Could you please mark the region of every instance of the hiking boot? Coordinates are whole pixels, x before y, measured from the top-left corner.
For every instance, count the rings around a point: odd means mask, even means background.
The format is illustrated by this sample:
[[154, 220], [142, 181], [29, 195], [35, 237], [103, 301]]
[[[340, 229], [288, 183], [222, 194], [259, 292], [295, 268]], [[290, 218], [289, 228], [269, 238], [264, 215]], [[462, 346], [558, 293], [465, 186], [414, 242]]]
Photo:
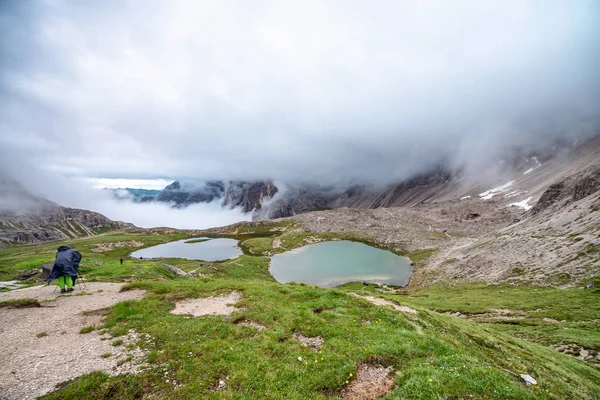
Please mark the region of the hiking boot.
[[65, 293], [68, 291], [65, 289], [61, 289], [60, 293], [63, 294], [61, 293]]
[[66, 289], [66, 292], [73, 292], [74, 290], [74, 288], [70, 288]]

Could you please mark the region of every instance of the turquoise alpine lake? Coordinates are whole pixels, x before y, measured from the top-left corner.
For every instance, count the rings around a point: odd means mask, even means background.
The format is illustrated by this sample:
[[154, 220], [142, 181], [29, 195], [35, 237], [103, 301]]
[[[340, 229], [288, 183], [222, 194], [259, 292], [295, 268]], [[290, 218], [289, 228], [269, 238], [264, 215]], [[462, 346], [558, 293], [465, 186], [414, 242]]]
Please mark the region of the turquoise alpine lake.
[[364, 282], [384, 284], [396, 286], [404, 286], [408, 283], [412, 270], [409, 259], [395, 254], [390, 251], [376, 248], [361, 243], [348, 241], [331, 241], [306, 246], [273, 256], [270, 265], [270, 271], [273, 277], [280, 283], [294, 282], [318, 285], [324, 287], [331, 287], [350, 282]]
[[[238, 246], [238, 240], [221, 238], [217, 239], [201, 238], [194, 239], [188, 239], [166, 243], [136, 251], [131, 254], [131, 257], [139, 258], [141, 257], [150, 259], [155, 258], [179, 258], [192, 260], [215, 261], [231, 259], [244, 254]], [[203, 239], [207, 240], [199, 241]]]

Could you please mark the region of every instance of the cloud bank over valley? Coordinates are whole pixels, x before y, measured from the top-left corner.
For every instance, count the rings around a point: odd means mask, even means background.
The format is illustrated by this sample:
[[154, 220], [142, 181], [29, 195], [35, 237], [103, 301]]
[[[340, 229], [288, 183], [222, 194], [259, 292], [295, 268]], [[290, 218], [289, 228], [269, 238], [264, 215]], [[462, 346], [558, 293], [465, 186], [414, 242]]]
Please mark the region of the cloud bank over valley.
[[[353, 183], [385, 184], [402, 180], [441, 164], [475, 171], [515, 148], [549, 146], [559, 140], [574, 141], [590, 137], [600, 132], [600, 3], [593, 1], [489, 1], [461, 0], [450, 3], [427, 1], [381, 1], [374, 4], [356, 1], [255, 2], [244, 4], [233, 1], [129, 1], [78, 2], [59, 0], [40, 2], [7, 0], [0, 4], [0, 170], [62, 204], [93, 208], [95, 203], [74, 202], [83, 181], [98, 187], [117, 187], [122, 183], [137, 182], [137, 187], [156, 189], [173, 180], [272, 180], [292, 185], [296, 182], [345, 185]], [[97, 210], [109, 214], [118, 207], [98, 205]], [[50, 176], [62, 188], [56, 191], [43, 176]], [[29, 168], [15, 168], [25, 162]]]

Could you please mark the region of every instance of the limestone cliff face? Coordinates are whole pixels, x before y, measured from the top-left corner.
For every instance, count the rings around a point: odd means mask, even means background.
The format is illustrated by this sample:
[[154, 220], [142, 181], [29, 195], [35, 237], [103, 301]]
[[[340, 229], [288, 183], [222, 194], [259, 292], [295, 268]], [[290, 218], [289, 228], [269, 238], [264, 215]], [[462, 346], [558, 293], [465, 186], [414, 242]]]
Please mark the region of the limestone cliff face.
[[225, 184], [220, 181], [208, 181], [200, 183], [183, 183], [176, 181], [166, 187], [155, 197], [155, 201], [173, 203], [176, 208], [185, 207], [191, 204], [200, 203], [209, 203], [217, 199], [222, 198], [225, 192]]
[[155, 201], [172, 203], [177, 208], [186, 207], [192, 204], [211, 202], [221, 198], [221, 206], [229, 208], [239, 208], [245, 213], [253, 213], [254, 219], [285, 217], [311, 211], [332, 209], [341, 207], [362, 208], [372, 208], [413, 205], [426, 201], [442, 193], [452, 185], [452, 173], [442, 168], [437, 168], [425, 174], [419, 175], [397, 184], [377, 187], [368, 185], [354, 185], [344, 188], [314, 184], [299, 184], [287, 186], [283, 192], [270, 181], [213, 181], [190, 183], [183, 183], [176, 181], [166, 187], [156, 196]]
[[178, 208], [201, 202], [212, 202], [219, 198], [223, 207], [240, 209], [246, 213], [252, 213], [254, 219], [287, 217], [311, 211], [326, 210], [344, 207], [364, 209], [395, 207], [411, 207], [431, 202], [477, 198], [480, 193], [509, 182], [514, 183], [510, 191], [494, 197], [493, 201], [504, 201], [507, 205], [531, 198], [534, 203], [544, 191], [548, 189], [534, 210], [536, 212], [561, 199], [568, 198], [576, 201], [596, 191], [600, 180], [600, 173], [593, 169], [563, 181], [567, 171], [577, 171], [595, 165], [600, 153], [600, 137], [576, 146], [572, 143], [550, 143], [533, 150], [529, 148], [514, 148], [501, 159], [490, 160], [480, 171], [470, 171], [467, 176], [461, 170], [448, 167], [449, 163], [440, 162], [438, 166], [404, 180], [385, 185], [357, 184], [338, 186], [289, 182], [277, 188], [271, 180], [253, 181], [212, 181], [196, 183], [174, 182], [168, 186], [157, 196], [156, 201], [172, 202]]
[[533, 215], [539, 213], [547, 209], [557, 206], [563, 206], [571, 202], [575, 202], [600, 191], [600, 165], [595, 165], [581, 172], [570, 176], [563, 180], [551, 185], [542, 195], [537, 203], [532, 210]]
[[231, 208], [240, 207], [245, 213], [254, 212], [261, 209], [265, 201], [273, 197], [278, 191], [277, 187], [270, 181], [246, 182], [238, 181], [230, 182], [224, 198], [222, 202], [223, 206]]
[[317, 210], [325, 210], [344, 207], [369, 209], [385, 207], [410, 206], [417, 205], [443, 193], [451, 188], [453, 184], [452, 172], [439, 168], [402, 182], [381, 187], [366, 185], [353, 185], [342, 189], [331, 186], [313, 185], [299, 185], [288, 188], [281, 196], [277, 197], [265, 207], [257, 213], [257, 218], [280, 218]]
[[201, 203], [209, 203], [220, 199], [222, 207], [233, 208], [240, 207], [242, 211], [246, 213], [253, 212], [260, 210], [264, 202], [268, 199], [273, 197], [278, 191], [277, 187], [270, 181], [255, 181], [251, 182], [241, 181], [231, 181], [227, 182], [219, 181], [193, 182], [182, 182], [176, 181], [166, 187], [155, 197], [154, 201], [171, 203], [178, 208], [186, 207], [192, 204]]
[[87, 210], [67, 208], [31, 194], [16, 182], [4, 179], [0, 181], [0, 243], [33, 243], [83, 237], [99, 233], [108, 230], [126, 227], [131, 227], [134, 225], [113, 221], [101, 214]]

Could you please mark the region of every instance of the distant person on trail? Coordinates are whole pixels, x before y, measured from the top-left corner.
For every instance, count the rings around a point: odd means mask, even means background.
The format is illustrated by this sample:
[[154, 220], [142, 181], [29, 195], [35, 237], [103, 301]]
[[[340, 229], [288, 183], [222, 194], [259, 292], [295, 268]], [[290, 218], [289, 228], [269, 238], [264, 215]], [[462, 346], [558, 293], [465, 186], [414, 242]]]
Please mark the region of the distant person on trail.
[[58, 279], [58, 283], [62, 293], [70, 292], [74, 291], [73, 286], [77, 277], [79, 265], [82, 258], [81, 254], [68, 246], [61, 246], [57, 249], [57, 253], [54, 265], [50, 275], [48, 278], [48, 285], [53, 279]]
[[123, 259], [121, 256], [120, 261], [120, 265], [123, 265]]

